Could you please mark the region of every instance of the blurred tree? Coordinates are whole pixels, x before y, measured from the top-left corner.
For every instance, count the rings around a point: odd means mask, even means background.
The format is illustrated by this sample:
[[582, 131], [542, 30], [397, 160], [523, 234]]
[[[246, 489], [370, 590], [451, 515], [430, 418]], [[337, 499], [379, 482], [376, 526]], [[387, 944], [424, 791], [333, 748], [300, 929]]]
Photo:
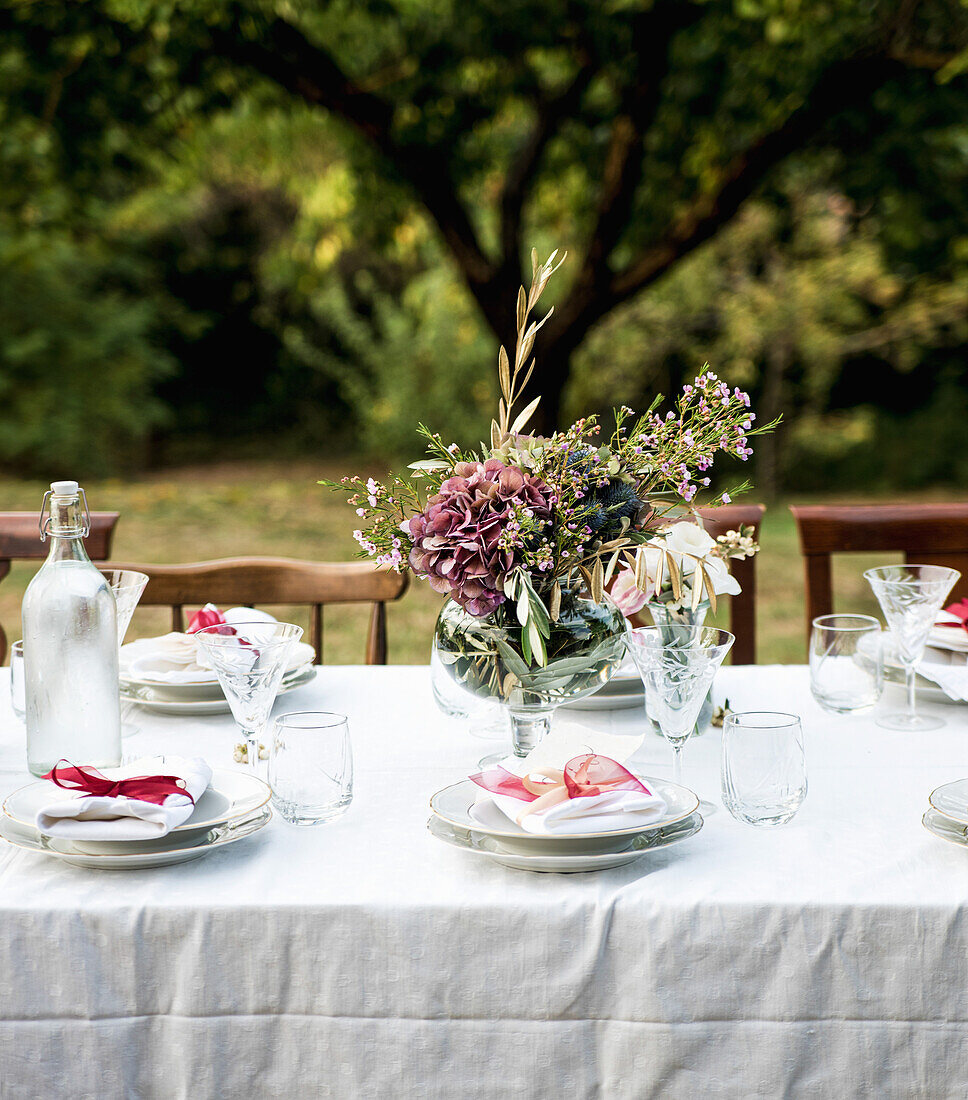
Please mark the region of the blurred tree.
[[[938, 382], [948, 385], [968, 382], [964, 367], [953, 371], [941, 349], [968, 344], [968, 266], [962, 264], [942, 280], [935, 275], [901, 277], [891, 267], [885, 237], [872, 214], [862, 214], [846, 196], [829, 189], [815, 173], [789, 170], [781, 174], [782, 203], [754, 199], [710, 246], [681, 264], [650, 293], [616, 311], [596, 329], [579, 353], [577, 377], [567, 404], [583, 408], [601, 406], [601, 392], [633, 405], [645, 401], [657, 389], [676, 391], [706, 355], [715, 363], [729, 363], [729, 377], [751, 391], [760, 417], [771, 418], [782, 411], [795, 428], [760, 439], [756, 448], [756, 491], [769, 498], [781, 485], [817, 490], [828, 480], [878, 482], [877, 469], [843, 469], [831, 477], [838, 456], [856, 463], [858, 446], [872, 445], [878, 432], [877, 408], [908, 412], [936, 389], [922, 369], [943, 367]], [[908, 458], [914, 449], [945, 449], [926, 432], [927, 442], [899, 448]], [[956, 466], [933, 470], [934, 480], [956, 481]], [[811, 466], [820, 457], [821, 476], [812, 476]]]
[[[493, 0], [252, 0], [92, 0], [83, 4], [8, 0], [0, 15], [5, 52], [19, 68], [4, 110], [12, 133], [28, 117], [44, 140], [41, 164], [79, 204], [68, 209], [74, 225], [137, 184], [168, 172], [200, 117], [251, 105], [303, 104], [310, 114], [345, 125], [345, 154], [369, 200], [354, 207], [367, 243], [391, 240], [413, 198], [425, 209], [493, 334], [505, 343], [513, 341], [514, 297], [530, 242], [542, 249], [580, 242], [557, 296], [556, 315], [543, 331], [534, 384], [543, 394], [543, 426], [555, 421], [574, 352], [599, 320], [665, 275], [733, 220], [752, 195], [774, 182], [778, 168], [805, 149], [837, 148], [836, 184], [859, 205], [878, 203], [890, 266], [944, 273], [958, 262], [953, 252], [968, 220], [968, 194], [963, 187], [968, 15], [960, 0], [653, 0], [527, 0], [511, 5]], [[349, 339], [351, 326], [332, 320], [347, 303], [376, 317], [382, 310], [343, 266], [341, 294], [331, 295], [322, 361]], [[30, 184], [40, 169], [32, 148], [6, 183], [25, 211], [38, 206]], [[308, 355], [307, 328], [282, 344]]]
[[[291, 94], [342, 118], [377, 151], [386, 170], [405, 183], [429, 212], [490, 328], [502, 343], [513, 342], [514, 301], [527, 241], [553, 236], [582, 242], [555, 317], [545, 329], [534, 384], [543, 393], [545, 426], [556, 420], [572, 354], [598, 319], [655, 281], [727, 223], [779, 164], [811, 142], [833, 142], [915, 165], [923, 116], [963, 112], [968, 15], [959, 0], [788, 3], [784, 0], [614, 0], [532, 0], [511, 6], [490, 1], [347, 0], [332, 3], [154, 4], [105, 2], [103, 14], [127, 17], [118, 34], [163, 39], [181, 73], [206, 68], [220, 94], [232, 94], [221, 64], [260, 74]], [[534, 218], [564, 184], [573, 202], [560, 219]], [[951, 82], [936, 96], [935, 72]], [[927, 107], [900, 109], [913, 100]]]

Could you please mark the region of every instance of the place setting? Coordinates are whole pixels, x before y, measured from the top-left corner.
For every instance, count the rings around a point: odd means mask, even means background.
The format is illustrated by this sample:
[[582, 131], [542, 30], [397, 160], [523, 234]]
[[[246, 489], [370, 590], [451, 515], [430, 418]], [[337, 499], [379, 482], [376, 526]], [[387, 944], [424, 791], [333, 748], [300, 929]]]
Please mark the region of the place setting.
[[[280, 635], [275, 618], [253, 608], [235, 607], [222, 612], [209, 603], [193, 615], [185, 631], [134, 641], [122, 646], [120, 653], [120, 687], [123, 698], [148, 711], [161, 714], [195, 716], [230, 713], [231, 705], [213, 659], [217, 643], [206, 640], [218, 636], [217, 627], [225, 623], [234, 629], [236, 637], [251, 635], [249, 641], [265, 643], [271, 634]], [[315, 675], [315, 653], [310, 645], [294, 638], [287, 651], [277, 694], [284, 694], [311, 681]]]
[[228, 768], [212, 768], [203, 760], [161, 756], [139, 759], [123, 767], [103, 770], [59, 761], [43, 779], [12, 792], [3, 800], [0, 821], [0, 836], [14, 846], [87, 869], [140, 870], [190, 862], [250, 836], [265, 827], [272, 818], [270, 786], [256, 776]]

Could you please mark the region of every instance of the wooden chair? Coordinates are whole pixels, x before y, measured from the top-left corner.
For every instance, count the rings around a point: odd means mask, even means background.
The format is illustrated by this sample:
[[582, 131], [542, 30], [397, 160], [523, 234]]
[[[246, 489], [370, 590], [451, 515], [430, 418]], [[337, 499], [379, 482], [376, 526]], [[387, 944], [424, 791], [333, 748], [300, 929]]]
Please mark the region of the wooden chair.
[[[738, 596], [730, 597], [730, 613], [729, 628], [736, 638], [730, 656], [733, 664], [755, 664], [756, 638], [755, 609], [756, 601], [756, 586], [755, 557], [732, 562], [731, 571], [741, 586], [742, 591]], [[745, 525], [753, 528], [757, 538], [765, 507], [761, 505], [726, 505], [718, 507], [697, 509], [706, 531], [714, 538]], [[673, 522], [694, 521], [690, 513], [674, 518]], [[633, 621], [647, 626], [647, 616], [633, 617]]]
[[968, 595], [968, 503], [947, 504], [899, 504], [791, 506], [798, 528], [805, 569], [806, 597], [806, 629], [808, 640], [813, 619], [833, 611], [831, 554], [841, 552], [898, 552], [910, 563], [943, 565], [960, 570], [961, 577], [950, 594], [953, 601]]
[[[38, 525], [38, 512], [0, 512], [0, 581], [8, 575], [13, 561], [46, 559], [50, 546], [40, 541]], [[91, 531], [85, 543], [89, 556], [93, 559], [109, 558], [114, 533], [119, 517], [119, 513], [96, 512], [91, 514]], [[0, 665], [4, 663], [7, 647], [7, 638], [0, 625]]]
[[310, 641], [316, 653], [316, 664], [322, 663], [323, 637], [322, 609], [325, 604], [371, 602], [372, 606], [365, 656], [366, 664], [385, 664], [387, 659], [386, 602], [402, 597], [408, 586], [408, 577], [389, 570], [378, 569], [368, 563], [326, 563], [277, 558], [252, 557], [173, 565], [104, 562], [104, 568], [131, 569], [145, 573], [150, 578], [138, 606], [169, 606], [172, 612], [172, 630], [181, 632], [185, 628], [184, 606], [198, 608], [210, 601], [222, 608], [238, 605], [250, 606], [257, 604], [310, 606]]

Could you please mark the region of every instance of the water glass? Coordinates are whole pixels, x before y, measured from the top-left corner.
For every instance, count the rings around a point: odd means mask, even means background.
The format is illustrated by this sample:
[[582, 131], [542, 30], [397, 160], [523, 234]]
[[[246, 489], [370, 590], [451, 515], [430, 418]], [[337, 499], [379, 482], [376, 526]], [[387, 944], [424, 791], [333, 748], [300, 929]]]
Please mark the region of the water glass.
[[14, 713], [21, 723], [25, 721], [25, 686], [24, 675], [23, 642], [20, 640], [13, 643], [10, 649], [10, 680], [11, 704]]
[[880, 622], [872, 616], [853, 614], [830, 614], [813, 619], [809, 653], [811, 689], [814, 698], [823, 709], [837, 714], [851, 714], [871, 709], [877, 702], [883, 690], [883, 673]]
[[806, 796], [807, 785], [801, 723], [797, 715], [764, 711], [727, 714], [724, 724], [722, 762], [722, 801], [734, 818], [755, 826], [783, 825], [793, 818]]
[[274, 722], [269, 754], [268, 778], [272, 791], [272, 803], [283, 818], [294, 825], [316, 825], [330, 821], [344, 813], [352, 801], [353, 765], [347, 717], [331, 712], [293, 712], [279, 716]]

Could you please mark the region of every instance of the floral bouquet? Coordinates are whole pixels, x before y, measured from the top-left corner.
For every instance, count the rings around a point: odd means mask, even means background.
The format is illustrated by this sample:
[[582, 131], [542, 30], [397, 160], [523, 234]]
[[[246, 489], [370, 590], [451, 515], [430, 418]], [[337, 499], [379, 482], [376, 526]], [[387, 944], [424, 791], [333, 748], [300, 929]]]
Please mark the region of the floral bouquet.
[[513, 365], [503, 346], [497, 359], [501, 397], [489, 442], [469, 451], [420, 425], [429, 457], [410, 465], [411, 475], [382, 482], [358, 477], [320, 483], [345, 492], [364, 523], [354, 534], [363, 551], [380, 565], [411, 570], [448, 599], [437, 626], [436, 644], [444, 664], [467, 691], [508, 703], [512, 714], [524, 708], [546, 709], [599, 688], [623, 659], [625, 622], [617, 606], [604, 595], [617, 570], [629, 570], [635, 586], [647, 597], [659, 580], [654, 557], [639, 552], [651, 548], [666, 562], [663, 572], [678, 593], [687, 576], [692, 598], [715, 600], [718, 567], [707, 555], [689, 556], [696, 568], [672, 573], [676, 534], [656, 534], [670, 508], [691, 504], [710, 482], [709, 472], [718, 453], [749, 458], [749, 437], [772, 426], [754, 430], [748, 396], [706, 370], [677, 397], [673, 411], [659, 413], [660, 397], [640, 416], [622, 406], [607, 437], [593, 415], [547, 437], [526, 433], [540, 397], [515, 411], [535, 367], [531, 355], [536, 338], [552, 311], [538, 321], [529, 318], [557, 265], [555, 253], [542, 265], [533, 251], [531, 291], [520, 288], [517, 303], [517, 337]]

